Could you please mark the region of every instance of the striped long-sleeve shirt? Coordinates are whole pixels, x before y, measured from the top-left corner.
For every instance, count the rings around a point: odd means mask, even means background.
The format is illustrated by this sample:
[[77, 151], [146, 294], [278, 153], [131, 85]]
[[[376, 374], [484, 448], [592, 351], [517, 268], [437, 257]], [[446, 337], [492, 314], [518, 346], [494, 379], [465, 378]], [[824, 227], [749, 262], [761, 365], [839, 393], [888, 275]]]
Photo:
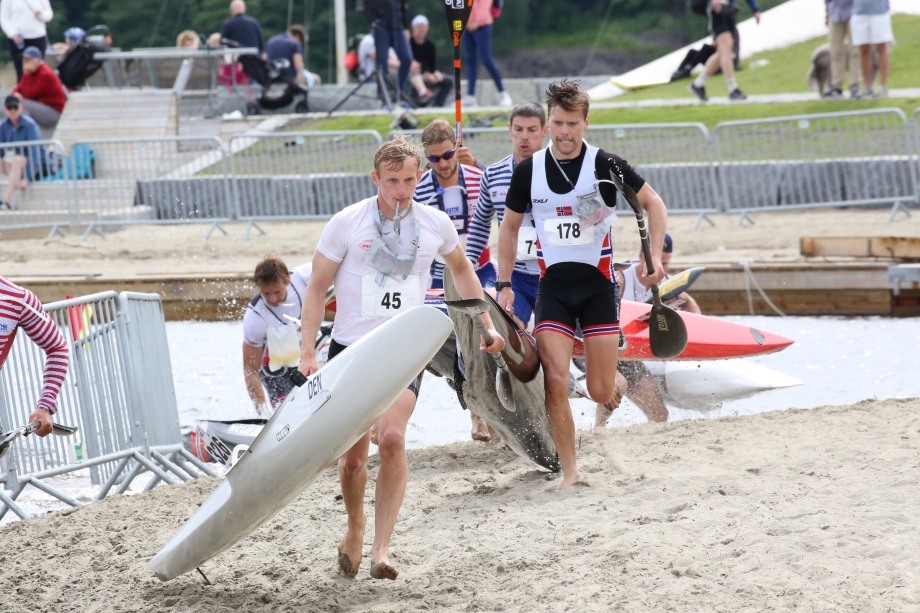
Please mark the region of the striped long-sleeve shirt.
[[[499, 225], [504, 217], [506, 196], [515, 164], [513, 154], [489, 166], [482, 175], [479, 192], [479, 198], [471, 224], [465, 250], [466, 256], [475, 262], [488, 247], [493, 216], [497, 214]], [[537, 260], [516, 260], [515, 270], [526, 274], [539, 275], [540, 269]], [[525, 217], [524, 223], [533, 223], [529, 212]]]
[[[57, 398], [64, 381], [68, 367], [69, 355], [66, 341], [54, 321], [46, 315], [41, 303], [34, 293], [13, 283], [0, 275], [0, 368], [1, 370], [10, 351], [18, 329], [22, 328], [32, 341], [42, 349], [46, 355], [41, 393], [37, 405], [55, 414], [57, 408]], [[32, 309], [45, 316], [38, 316]]]
[[[438, 193], [437, 180], [432, 170], [426, 171], [418, 182], [414, 197], [417, 202], [435, 207], [447, 213], [455, 223], [461, 240], [461, 244], [466, 244], [469, 229], [461, 229], [461, 225], [469, 226], [474, 216], [480, 193], [480, 183], [483, 171], [474, 166], [459, 164], [460, 183], [466, 191], [466, 203], [467, 213], [465, 225], [451, 210], [445, 210], [445, 204], [437, 197]], [[490, 262], [491, 254], [487, 247], [474, 264], [474, 268], [479, 269]], [[444, 265], [436, 261], [432, 264], [431, 278], [439, 280], [443, 278]], [[447, 203], [447, 208], [451, 207], [451, 203]]]

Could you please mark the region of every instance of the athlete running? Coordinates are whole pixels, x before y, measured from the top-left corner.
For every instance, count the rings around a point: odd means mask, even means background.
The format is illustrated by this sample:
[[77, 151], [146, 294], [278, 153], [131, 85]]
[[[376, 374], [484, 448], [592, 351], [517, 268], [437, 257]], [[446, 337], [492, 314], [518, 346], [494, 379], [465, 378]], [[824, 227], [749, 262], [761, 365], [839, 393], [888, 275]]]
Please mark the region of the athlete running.
[[[299, 363], [301, 337], [299, 324], [289, 318], [299, 319], [303, 305], [303, 295], [310, 277], [311, 265], [306, 263], [291, 272], [279, 258], [267, 257], [258, 264], [255, 270], [253, 280], [259, 289], [248, 305], [243, 319], [243, 360], [244, 376], [248, 393], [259, 415], [269, 413], [280, 405], [294, 387], [288, 375]], [[263, 386], [268, 391], [271, 410], [266, 402]]]
[[[378, 148], [371, 177], [379, 192], [376, 196], [349, 206], [334, 216], [324, 228], [313, 259], [313, 271], [305, 294], [302, 318], [304, 338], [314, 338], [322, 322], [326, 290], [335, 281], [337, 308], [329, 353], [329, 360], [388, 319], [424, 302], [430, 267], [436, 255], [440, 255], [450, 269], [458, 292], [465, 298], [483, 298], [482, 287], [466, 257], [451, 219], [443, 212], [413, 201], [423, 159], [417, 145], [398, 137]], [[380, 463], [375, 496], [375, 534], [371, 553], [371, 577], [395, 579], [399, 572], [389, 563], [389, 543], [406, 490], [407, 464], [405, 449], [405, 430], [416, 403], [421, 374], [377, 421]], [[364, 497], [368, 475], [366, 463], [370, 439], [368, 432], [338, 460], [339, 477], [348, 517], [348, 529], [338, 548], [338, 565], [347, 576], [355, 576], [361, 561], [365, 526]], [[302, 347], [299, 371], [309, 376], [318, 370], [312, 346], [306, 342]], [[505, 346], [486, 312], [480, 317], [495, 341], [486, 350], [495, 354]], [[398, 359], [398, 354], [380, 356], [381, 360]]]
[[44, 437], [53, 431], [51, 417], [57, 410], [57, 399], [66, 376], [69, 359], [67, 344], [57, 325], [44, 310], [41, 303], [34, 293], [13, 283], [0, 275], [0, 369], [2, 369], [13, 344], [17, 332], [21, 327], [32, 341], [42, 349], [46, 355], [41, 393], [35, 410], [29, 415], [28, 423], [39, 421], [40, 427], [35, 433]]
[[516, 165], [507, 195], [505, 217], [499, 232], [499, 283], [503, 283], [498, 302], [502, 308], [512, 310], [515, 297], [510, 283], [519, 241], [519, 231], [529, 204], [537, 233], [537, 257], [543, 275], [538, 286], [535, 312], [537, 345], [544, 374], [548, 420], [563, 471], [562, 487], [569, 487], [581, 478], [576, 466], [574, 424], [568, 399], [569, 371], [576, 327], [579, 323], [584, 335], [588, 394], [598, 403], [605, 404], [614, 397], [619, 333], [619, 295], [612, 268], [611, 248], [612, 236], [610, 213], [616, 204], [616, 190], [609, 182], [598, 184], [597, 180], [609, 180], [610, 172], [617, 173], [636, 193], [647, 214], [654, 270], [648, 281], [657, 282], [662, 278], [661, 247], [667, 224], [667, 209], [659, 196], [622, 158], [589, 145], [581, 138], [589, 123], [589, 98], [572, 80], [564, 79], [551, 84], [547, 91], [548, 124], [552, 145]]
[[[460, 163], [454, 130], [444, 119], [437, 119], [428, 125], [421, 134], [422, 141], [430, 168], [420, 178], [414, 197], [418, 202], [430, 205], [446, 213], [450, 217], [459, 236], [462, 247], [466, 245], [471, 220], [474, 214], [479, 194], [482, 171], [477, 167]], [[481, 254], [474, 267], [482, 285], [489, 288], [495, 281], [496, 275], [490, 252], [487, 247]], [[432, 288], [443, 288], [443, 264], [435, 261], [431, 276]], [[461, 189], [449, 189], [457, 186]]]

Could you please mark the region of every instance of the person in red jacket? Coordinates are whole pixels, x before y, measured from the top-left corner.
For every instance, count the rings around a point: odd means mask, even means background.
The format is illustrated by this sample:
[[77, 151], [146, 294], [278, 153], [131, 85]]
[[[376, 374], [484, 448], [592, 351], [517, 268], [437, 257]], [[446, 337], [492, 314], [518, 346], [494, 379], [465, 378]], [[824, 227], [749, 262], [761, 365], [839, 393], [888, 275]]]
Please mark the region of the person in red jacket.
[[34, 47], [28, 47], [23, 52], [23, 77], [12, 91], [23, 100], [24, 113], [32, 118], [40, 127], [52, 127], [56, 125], [66, 104], [67, 98], [63, 85], [55, 73], [43, 60], [40, 50]]

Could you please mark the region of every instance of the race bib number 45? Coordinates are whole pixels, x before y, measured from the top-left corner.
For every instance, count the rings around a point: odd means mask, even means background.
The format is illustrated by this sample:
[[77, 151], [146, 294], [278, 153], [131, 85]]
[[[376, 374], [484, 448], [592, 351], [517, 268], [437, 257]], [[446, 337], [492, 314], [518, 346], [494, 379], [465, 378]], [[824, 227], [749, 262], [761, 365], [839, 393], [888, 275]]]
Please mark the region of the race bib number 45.
[[585, 226], [581, 224], [578, 217], [557, 217], [545, 220], [544, 225], [544, 232], [547, 240], [550, 245], [559, 246], [574, 246], [590, 244], [594, 242], [594, 226]]
[[362, 284], [362, 314], [366, 316], [381, 317], [392, 317], [422, 303], [419, 286], [419, 275], [410, 275], [404, 280], [398, 280], [388, 277], [384, 287], [380, 287], [377, 283], [375, 274], [363, 275]]

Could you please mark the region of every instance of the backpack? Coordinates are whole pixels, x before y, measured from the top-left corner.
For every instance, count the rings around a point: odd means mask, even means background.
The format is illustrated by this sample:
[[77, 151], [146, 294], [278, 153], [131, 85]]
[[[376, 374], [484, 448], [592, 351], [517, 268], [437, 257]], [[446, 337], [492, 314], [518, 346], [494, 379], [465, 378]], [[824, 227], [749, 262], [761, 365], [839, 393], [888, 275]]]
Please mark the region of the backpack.
[[688, 0], [688, 4], [690, 11], [696, 14], [703, 15], [707, 15], [707, 9], [709, 5], [709, 0]]

